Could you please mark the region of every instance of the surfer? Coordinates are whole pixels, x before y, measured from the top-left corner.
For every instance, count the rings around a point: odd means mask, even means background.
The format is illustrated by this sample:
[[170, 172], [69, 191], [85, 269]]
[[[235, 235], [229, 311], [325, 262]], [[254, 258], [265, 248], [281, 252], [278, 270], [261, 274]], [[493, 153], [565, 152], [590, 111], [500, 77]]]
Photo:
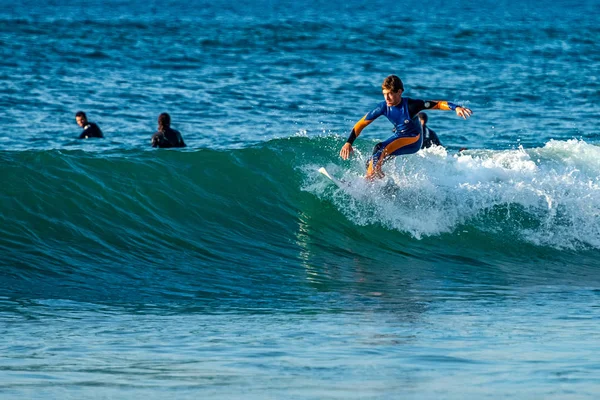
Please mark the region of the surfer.
[[373, 154], [367, 162], [366, 179], [382, 178], [384, 175], [381, 170], [384, 163], [393, 156], [416, 153], [421, 147], [423, 140], [421, 124], [416, 119], [418, 113], [426, 109], [454, 110], [459, 117], [466, 119], [471, 116], [472, 112], [469, 108], [459, 106], [447, 101], [438, 100], [434, 101], [403, 98], [402, 94], [404, 90], [403, 82], [396, 75], [390, 75], [383, 81], [382, 92], [385, 100], [378, 105], [355, 124], [347, 141], [340, 151], [340, 155], [343, 160], [348, 159], [353, 150], [353, 143], [365, 127], [371, 123], [380, 116], [384, 115], [394, 124], [393, 135], [386, 140], [377, 144], [374, 149]]
[[442, 145], [435, 131], [432, 130], [427, 126], [428, 118], [427, 114], [424, 112], [420, 112], [418, 115], [422, 128], [423, 138], [423, 142], [421, 148], [422, 149], [431, 147], [432, 145], [441, 146]]
[[158, 118], [158, 130], [152, 137], [151, 141], [152, 147], [167, 148], [186, 147], [180, 132], [175, 130], [170, 127], [171, 121], [170, 115], [167, 113], [161, 113]]
[[97, 124], [88, 121], [85, 112], [79, 110], [76, 114], [76, 121], [79, 126], [83, 128], [83, 132], [80, 134], [79, 139], [98, 138], [104, 138], [103, 134]]

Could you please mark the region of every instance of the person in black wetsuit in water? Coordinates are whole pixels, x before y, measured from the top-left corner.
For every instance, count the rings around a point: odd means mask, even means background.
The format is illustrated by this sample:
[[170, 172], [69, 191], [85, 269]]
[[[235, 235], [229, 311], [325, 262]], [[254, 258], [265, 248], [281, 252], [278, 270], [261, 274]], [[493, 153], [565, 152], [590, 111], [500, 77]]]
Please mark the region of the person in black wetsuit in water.
[[152, 137], [151, 141], [152, 147], [167, 148], [186, 147], [180, 132], [175, 130], [170, 127], [171, 121], [170, 115], [167, 113], [161, 113], [158, 118], [158, 130]]
[[80, 134], [79, 139], [98, 138], [104, 138], [103, 134], [97, 124], [88, 121], [85, 112], [79, 110], [76, 114], [76, 121], [79, 126], [83, 128], [83, 132]]
[[423, 134], [423, 138], [422, 149], [431, 147], [433, 145], [442, 146], [442, 145], [435, 131], [432, 130], [427, 126], [428, 118], [427, 114], [421, 111], [418, 115], [420, 122], [422, 126]]

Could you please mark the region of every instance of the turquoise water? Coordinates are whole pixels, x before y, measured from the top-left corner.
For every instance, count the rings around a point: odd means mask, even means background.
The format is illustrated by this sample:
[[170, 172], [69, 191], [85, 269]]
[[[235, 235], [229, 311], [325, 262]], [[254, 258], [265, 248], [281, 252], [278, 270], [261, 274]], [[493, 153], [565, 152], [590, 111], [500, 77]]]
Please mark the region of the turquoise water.
[[[476, 6], [453, 2], [364, 3], [218, 2], [64, 2], [44, 5], [0, 1], [0, 103], [4, 112], [0, 148], [0, 386], [2, 398], [340, 398], [594, 398], [600, 388], [598, 346], [600, 303], [600, 150], [598, 146], [600, 31], [594, 18], [596, 2], [484, 2]], [[475, 115], [465, 122], [451, 113], [429, 112], [430, 124], [445, 145], [387, 163], [386, 180], [372, 184], [363, 181], [364, 164], [374, 145], [391, 133], [388, 122], [377, 120], [362, 133], [350, 162], [337, 155], [353, 124], [381, 99], [380, 83], [391, 72], [403, 77], [409, 97], [449, 100], [471, 106]], [[189, 147], [180, 151], [149, 148], [158, 113], [168, 111]], [[107, 139], [80, 141], [73, 114], [82, 108], [103, 130]], [[321, 165], [350, 184], [339, 190], [316, 171]]]

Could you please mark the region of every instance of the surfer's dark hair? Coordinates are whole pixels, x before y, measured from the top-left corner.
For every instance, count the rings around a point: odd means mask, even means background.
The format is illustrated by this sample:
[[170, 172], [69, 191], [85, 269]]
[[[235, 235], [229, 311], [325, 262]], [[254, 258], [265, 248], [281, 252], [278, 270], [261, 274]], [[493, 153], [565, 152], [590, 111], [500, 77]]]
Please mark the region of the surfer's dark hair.
[[87, 120], [87, 116], [86, 116], [85, 112], [81, 111], [78, 111], [75, 116], [77, 117], [81, 117], [86, 120]]
[[158, 118], [158, 127], [159, 131], [163, 131], [167, 128], [170, 128], [171, 120], [170, 115], [167, 113], [161, 113]]
[[424, 122], [427, 123], [428, 121], [428, 117], [426, 113], [422, 112], [421, 112], [419, 113], [418, 114], [419, 118]]
[[382, 86], [382, 89], [387, 90], [389, 90], [393, 92], [397, 92], [400, 90], [404, 90], [403, 82], [401, 80], [398, 76], [394, 75], [390, 75], [384, 79]]

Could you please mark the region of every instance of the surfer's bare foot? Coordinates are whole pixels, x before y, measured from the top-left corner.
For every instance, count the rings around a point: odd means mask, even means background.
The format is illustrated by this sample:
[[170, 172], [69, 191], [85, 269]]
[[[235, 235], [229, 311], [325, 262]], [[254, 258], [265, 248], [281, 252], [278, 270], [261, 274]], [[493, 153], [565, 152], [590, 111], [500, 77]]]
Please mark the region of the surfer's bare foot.
[[373, 181], [377, 179], [381, 179], [385, 177], [385, 174], [380, 170], [382, 169], [379, 169], [374, 171], [370, 174], [367, 174], [364, 178], [368, 181]]

